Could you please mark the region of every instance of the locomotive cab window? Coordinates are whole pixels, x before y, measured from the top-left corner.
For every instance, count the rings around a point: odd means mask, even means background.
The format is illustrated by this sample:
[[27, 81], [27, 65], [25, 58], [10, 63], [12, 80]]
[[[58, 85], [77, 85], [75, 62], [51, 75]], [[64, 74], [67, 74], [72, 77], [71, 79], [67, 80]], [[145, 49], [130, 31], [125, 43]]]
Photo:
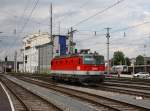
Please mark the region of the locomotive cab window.
[[99, 56], [94, 56], [90, 55], [92, 56], [86, 55], [88, 56], [84, 56], [84, 60], [83, 58], [84, 62], [83, 60], [84, 64], [93, 64], [97, 65], [104, 64], [104, 57], [102, 56], [97, 55]]

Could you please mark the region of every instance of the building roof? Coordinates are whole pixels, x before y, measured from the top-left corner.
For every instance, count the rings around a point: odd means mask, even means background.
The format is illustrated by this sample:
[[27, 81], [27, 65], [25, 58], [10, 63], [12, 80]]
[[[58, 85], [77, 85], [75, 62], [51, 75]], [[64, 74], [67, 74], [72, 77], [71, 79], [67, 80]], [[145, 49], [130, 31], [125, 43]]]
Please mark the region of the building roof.
[[46, 43], [41, 45], [37, 45], [36, 48], [44, 47], [44, 46], [48, 45], [52, 45], [52, 43], [50, 42], [48, 43]]

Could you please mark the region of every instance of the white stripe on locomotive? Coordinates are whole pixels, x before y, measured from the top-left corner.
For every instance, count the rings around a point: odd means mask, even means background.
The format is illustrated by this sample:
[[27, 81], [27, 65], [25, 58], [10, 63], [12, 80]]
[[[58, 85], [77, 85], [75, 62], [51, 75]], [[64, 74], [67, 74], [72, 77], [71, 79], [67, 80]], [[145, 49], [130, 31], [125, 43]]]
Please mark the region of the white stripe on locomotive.
[[59, 70], [51, 70], [51, 73], [58, 74], [66, 74], [75, 75], [73, 74], [80, 75], [97, 75], [104, 74], [104, 71], [76, 71], [70, 70], [72, 71]]

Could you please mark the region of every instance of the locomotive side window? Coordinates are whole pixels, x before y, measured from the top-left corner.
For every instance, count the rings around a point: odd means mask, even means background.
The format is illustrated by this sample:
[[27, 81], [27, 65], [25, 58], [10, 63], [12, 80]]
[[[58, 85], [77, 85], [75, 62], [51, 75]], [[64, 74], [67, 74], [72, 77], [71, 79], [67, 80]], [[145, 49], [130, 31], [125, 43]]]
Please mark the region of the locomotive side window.
[[93, 56], [84, 56], [84, 64], [94, 64], [94, 60]]
[[104, 57], [102, 56], [97, 55], [99, 56], [90, 56], [88, 55], [83, 57], [85, 58], [82, 60], [84, 60], [84, 64], [93, 64], [97, 65], [104, 64]]

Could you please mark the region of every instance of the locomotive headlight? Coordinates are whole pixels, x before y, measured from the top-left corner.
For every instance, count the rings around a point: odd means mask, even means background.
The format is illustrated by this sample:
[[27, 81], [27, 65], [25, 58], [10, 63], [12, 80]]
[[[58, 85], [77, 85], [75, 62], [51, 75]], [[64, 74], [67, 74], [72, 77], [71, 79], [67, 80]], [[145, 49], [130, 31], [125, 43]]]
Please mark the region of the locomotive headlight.
[[96, 67], [92, 67], [92, 70], [98, 70], [98, 68]]
[[80, 66], [77, 66], [77, 70], [80, 70]]

